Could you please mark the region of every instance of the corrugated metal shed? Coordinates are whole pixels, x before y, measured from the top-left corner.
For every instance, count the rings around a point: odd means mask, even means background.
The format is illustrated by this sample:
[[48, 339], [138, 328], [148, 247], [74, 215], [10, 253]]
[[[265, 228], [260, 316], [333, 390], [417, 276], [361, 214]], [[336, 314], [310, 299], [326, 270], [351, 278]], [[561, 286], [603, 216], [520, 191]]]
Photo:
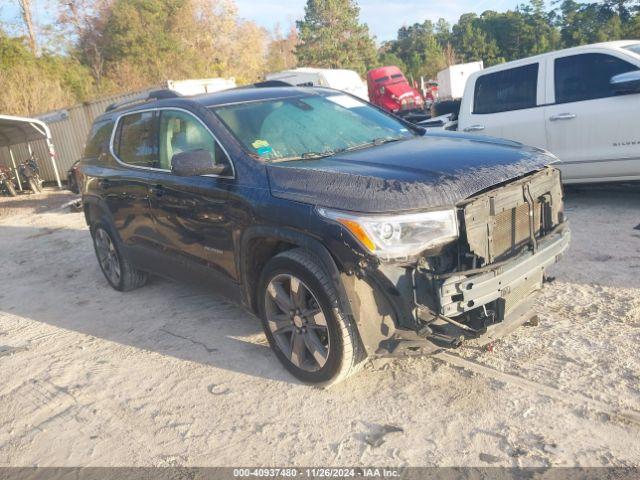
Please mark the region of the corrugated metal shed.
[[[94, 119], [105, 111], [106, 107], [112, 103], [130, 99], [155, 89], [151, 88], [147, 90], [106, 97], [89, 103], [82, 104], [36, 116], [49, 126], [56, 149], [56, 160], [61, 177], [65, 180], [67, 171], [73, 163], [81, 157], [90, 128]], [[31, 143], [32, 149], [39, 161], [41, 177], [45, 181], [55, 181], [55, 174], [51, 165], [48, 161], [48, 148], [44, 140], [38, 140]], [[17, 163], [29, 157], [27, 142], [11, 146]], [[0, 147], [0, 163], [11, 168], [11, 162], [8, 147]]]

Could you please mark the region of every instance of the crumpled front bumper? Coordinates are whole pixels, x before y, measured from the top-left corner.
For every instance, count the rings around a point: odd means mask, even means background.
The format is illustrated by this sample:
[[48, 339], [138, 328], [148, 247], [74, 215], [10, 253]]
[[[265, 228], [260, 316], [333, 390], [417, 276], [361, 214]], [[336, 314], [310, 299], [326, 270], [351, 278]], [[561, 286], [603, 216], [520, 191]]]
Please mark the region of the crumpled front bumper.
[[539, 242], [537, 252], [528, 252], [514, 259], [481, 273], [471, 275], [464, 272], [446, 279], [439, 289], [440, 316], [455, 317], [499, 299], [504, 299], [506, 314], [524, 301], [535, 291], [541, 289], [543, 281], [544, 271], [551, 265], [556, 263], [569, 246], [570, 240], [570, 231], [565, 225], [563, 229]]
[[[526, 251], [513, 258], [477, 270], [458, 272], [442, 277], [432, 277], [392, 265], [383, 265], [367, 276], [341, 275], [343, 279], [365, 348], [370, 355], [397, 355], [408, 350], [426, 353], [442, 348], [456, 347], [466, 340], [474, 340], [474, 344], [483, 345], [503, 336], [536, 317], [532, 306], [544, 282], [545, 269], [558, 261], [569, 245], [571, 235], [566, 221], [538, 242], [536, 251]], [[421, 298], [434, 300], [431, 306], [420, 303]]]

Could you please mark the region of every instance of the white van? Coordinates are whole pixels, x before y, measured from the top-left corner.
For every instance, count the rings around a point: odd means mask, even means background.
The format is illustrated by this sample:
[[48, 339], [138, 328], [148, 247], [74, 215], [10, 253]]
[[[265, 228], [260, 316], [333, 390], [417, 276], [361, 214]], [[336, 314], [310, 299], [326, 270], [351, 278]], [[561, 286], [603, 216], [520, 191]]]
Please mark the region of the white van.
[[506, 138], [546, 149], [560, 158], [564, 183], [640, 180], [640, 40], [609, 42], [557, 51], [489, 68], [472, 75], [467, 82], [458, 117], [458, 130]]
[[278, 80], [286, 82], [296, 86], [319, 86], [331, 88], [347, 92], [363, 99], [369, 101], [368, 91], [366, 85], [357, 73], [351, 70], [339, 69], [300, 68], [267, 74], [265, 78], [267, 81]]

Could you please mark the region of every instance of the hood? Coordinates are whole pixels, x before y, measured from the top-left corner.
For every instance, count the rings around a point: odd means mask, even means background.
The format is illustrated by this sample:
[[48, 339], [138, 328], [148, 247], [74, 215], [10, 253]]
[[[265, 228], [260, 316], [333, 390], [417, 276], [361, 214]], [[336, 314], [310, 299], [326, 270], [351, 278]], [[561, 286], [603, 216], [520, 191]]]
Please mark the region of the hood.
[[404, 82], [403, 83], [399, 83], [384, 85], [385, 90], [390, 94], [394, 95], [400, 99], [404, 96], [412, 96], [419, 95], [417, 91], [415, 91], [408, 83]]
[[508, 141], [468, 135], [438, 132], [402, 141], [316, 160], [304, 160], [267, 164], [271, 193], [276, 197], [341, 210], [372, 213], [385, 213], [452, 206], [480, 191], [539, 169], [558, 160], [545, 151]]

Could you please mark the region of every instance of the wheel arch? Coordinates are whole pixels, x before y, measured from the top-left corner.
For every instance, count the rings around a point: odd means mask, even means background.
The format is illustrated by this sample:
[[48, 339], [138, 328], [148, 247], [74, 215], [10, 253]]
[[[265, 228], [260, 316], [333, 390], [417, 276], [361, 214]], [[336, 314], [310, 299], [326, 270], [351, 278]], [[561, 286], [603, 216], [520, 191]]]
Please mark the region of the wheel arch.
[[[108, 207], [102, 199], [92, 196], [83, 196], [82, 202], [84, 215], [86, 224], [90, 227], [99, 221], [105, 221], [113, 226], [113, 219]], [[113, 230], [117, 235], [117, 230]]]
[[341, 273], [335, 260], [326, 247], [318, 240], [298, 231], [286, 228], [260, 226], [250, 228], [245, 232], [242, 238], [239, 270], [241, 274], [244, 302], [254, 313], [258, 313], [256, 291], [258, 287], [258, 279], [262, 270], [268, 261], [280, 252], [295, 248], [303, 248], [311, 252], [320, 262], [334, 283], [343, 309], [348, 315], [353, 315], [350, 301], [345, 288], [341, 279]]

